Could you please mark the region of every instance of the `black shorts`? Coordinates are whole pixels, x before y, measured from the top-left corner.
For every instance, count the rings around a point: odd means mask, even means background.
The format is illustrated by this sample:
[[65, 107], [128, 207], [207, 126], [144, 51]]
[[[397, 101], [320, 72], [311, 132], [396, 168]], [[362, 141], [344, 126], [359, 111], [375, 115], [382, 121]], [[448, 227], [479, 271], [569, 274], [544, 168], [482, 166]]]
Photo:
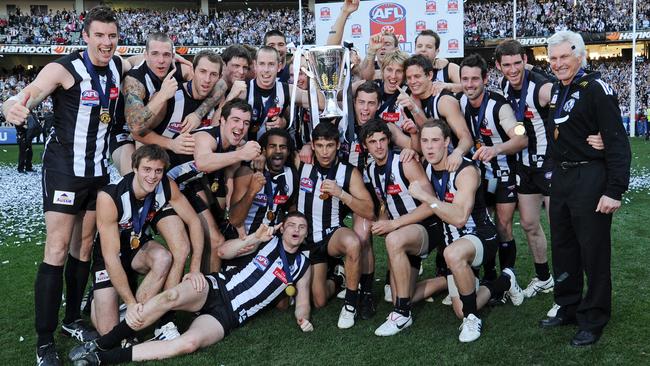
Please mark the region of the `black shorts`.
[[494, 178], [496, 179], [495, 191], [491, 192], [492, 187], [490, 185], [487, 179], [482, 180], [481, 187], [484, 191], [484, 195], [487, 207], [493, 207], [497, 204], [504, 203], [517, 203], [517, 189], [515, 176], [511, 175], [507, 177]]
[[[149, 236], [143, 234], [140, 240], [141, 244], [137, 249], [130, 249], [130, 237], [121, 234], [120, 253], [120, 260], [132, 290], [136, 290], [139, 273], [133, 269], [132, 262], [134, 258], [143, 246], [153, 239]], [[93, 290], [98, 290], [113, 287], [111, 280], [106, 267], [101, 249], [100, 241], [98, 236], [93, 244], [92, 263], [91, 270], [93, 282]]]
[[185, 196], [194, 210], [198, 213], [202, 212], [209, 209], [209, 204], [204, 201], [199, 195], [199, 191], [200, 192], [204, 191], [203, 186], [200, 180], [189, 182], [182, 191]]
[[44, 212], [52, 211], [75, 215], [80, 212], [85, 211], [94, 211], [96, 208], [96, 200], [98, 191], [105, 186], [109, 184], [110, 178], [108, 175], [99, 177], [91, 177], [89, 178], [72, 176], [44, 168], [42, 176], [42, 183], [43, 205]]
[[225, 298], [220, 288], [219, 283], [223, 284], [223, 280], [219, 277], [219, 273], [212, 273], [205, 276], [208, 283], [208, 295], [205, 303], [199, 311], [199, 313], [203, 315], [205, 314], [210, 315], [216, 319], [222, 326], [224, 330], [224, 336], [226, 336], [239, 326], [236, 316], [231, 309], [231, 305], [225, 301]]
[[519, 164], [517, 171], [517, 192], [521, 194], [541, 194], [544, 196], [550, 196], [550, 191], [552, 172], [552, 168], [533, 168]]
[[110, 133], [109, 138], [109, 152], [111, 156], [119, 147], [129, 144], [135, 146], [135, 142], [129, 131], [124, 127], [122, 128], [116, 128]]
[[327, 250], [329, 242], [331, 238], [337, 230], [341, 229], [343, 227], [338, 227], [331, 229], [331, 232], [326, 235], [322, 240], [316, 243], [312, 243], [309, 245], [310, 251], [310, 261], [312, 264], [327, 263], [329, 258], [331, 258]]
[[428, 245], [426, 251], [419, 255], [415, 255], [407, 254], [408, 259], [410, 264], [412, 268], [419, 269], [421, 265], [422, 260], [427, 258], [432, 251], [437, 247], [439, 238], [442, 238], [442, 225], [434, 221], [429, 222], [424, 222], [417, 224], [423, 226], [427, 233], [427, 239]]
[[154, 229], [155, 229], [156, 233], [160, 232], [157, 228], [158, 223], [165, 217], [177, 215], [177, 214], [169, 202], [163, 206], [163, 208], [156, 212], [153, 218], [152, 218], [150, 227]]

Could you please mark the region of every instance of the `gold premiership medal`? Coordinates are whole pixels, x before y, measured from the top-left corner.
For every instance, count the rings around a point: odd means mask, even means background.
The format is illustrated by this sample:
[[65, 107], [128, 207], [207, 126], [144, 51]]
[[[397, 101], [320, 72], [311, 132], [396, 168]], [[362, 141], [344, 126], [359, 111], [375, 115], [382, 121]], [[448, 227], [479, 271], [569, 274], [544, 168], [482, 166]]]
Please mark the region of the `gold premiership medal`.
[[559, 130], [557, 126], [556, 125], [554, 132], [554, 138], [557, 142], [557, 140], [559, 136]]
[[285, 289], [285, 293], [290, 297], [291, 297], [295, 296], [296, 292], [296, 290], [295, 286], [291, 283], [289, 283]]
[[330, 195], [326, 193], [321, 193], [319, 196], [320, 199], [323, 200], [328, 200], [330, 197]]
[[269, 221], [273, 221], [275, 217], [275, 213], [274, 212], [269, 210], [269, 211], [266, 212], [266, 217]]
[[476, 150], [480, 149], [482, 146], [482, 144], [480, 140], [476, 140], [475, 142], [475, 146]]
[[140, 240], [138, 236], [134, 233], [132, 232], [130, 241], [130, 245], [131, 249], [137, 249], [140, 245]]
[[106, 124], [110, 123], [111, 119], [111, 117], [108, 109], [106, 108], [101, 108], [100, 114], [99, 116], [100, 122]]
[[381, 218], [384, 214], [385, 216], [386, 211], [386, 207], [384, 202], [383, 201], [380, 205], [379, 211], [379, 215]]
[[219, 188], [219, 183], [216, 181], [215, 181], [211, 184], [210, 188], [211, 192], [216, 193]]
[[514, 133], [518, 136], [523, 136], [526, 132], [524, 125], [522, 122], [518, 122], [514, 128]]

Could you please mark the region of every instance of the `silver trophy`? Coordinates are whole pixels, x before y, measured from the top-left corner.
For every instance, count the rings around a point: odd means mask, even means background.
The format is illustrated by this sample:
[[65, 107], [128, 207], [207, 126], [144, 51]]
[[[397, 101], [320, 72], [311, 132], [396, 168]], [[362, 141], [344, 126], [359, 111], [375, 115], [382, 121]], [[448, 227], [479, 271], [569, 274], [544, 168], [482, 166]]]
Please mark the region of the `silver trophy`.
[[344, 62], [345, 48], [340, 46], [324, 46], [312, 48], [308, 51], [308, 60], [310, 71], [309, 76], [315, 78], [321, 91], [322, 91], [325, 97], [325, 107], [319, 118], [334, 118], [343, 116], [343, 111], [338, 107], [337, 98], [337, 93], [343, 89], [345, 67]]

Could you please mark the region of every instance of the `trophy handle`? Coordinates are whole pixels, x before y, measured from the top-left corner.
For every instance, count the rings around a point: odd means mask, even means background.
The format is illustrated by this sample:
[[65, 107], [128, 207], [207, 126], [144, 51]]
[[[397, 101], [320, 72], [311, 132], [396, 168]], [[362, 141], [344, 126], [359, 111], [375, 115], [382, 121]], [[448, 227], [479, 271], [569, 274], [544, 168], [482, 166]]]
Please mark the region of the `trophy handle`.
[[315, 78], [315, 75], [309, 70], [306, 67], [302, 66], [300, 67], [301, 71], [302, 71], [310, 78]]

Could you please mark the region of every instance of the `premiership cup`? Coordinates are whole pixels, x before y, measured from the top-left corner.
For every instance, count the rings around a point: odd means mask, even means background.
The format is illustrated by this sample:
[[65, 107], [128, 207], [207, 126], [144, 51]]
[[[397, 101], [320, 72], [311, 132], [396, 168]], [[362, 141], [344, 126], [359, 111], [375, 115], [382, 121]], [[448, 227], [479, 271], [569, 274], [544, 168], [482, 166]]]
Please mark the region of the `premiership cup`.
[[343, 113], [338, 106], [337, 99], [337, 93], [343, 89], [344, 77], [344, 62], [345, 48], [340, 46], [325, 46], [312, 48], [308, 52], [308, 61], [311, 72], [316, 80], [320, 90], [322, 91], [325, 97], [325, 107], [319, 118], [331, 118], [342, 117]]

